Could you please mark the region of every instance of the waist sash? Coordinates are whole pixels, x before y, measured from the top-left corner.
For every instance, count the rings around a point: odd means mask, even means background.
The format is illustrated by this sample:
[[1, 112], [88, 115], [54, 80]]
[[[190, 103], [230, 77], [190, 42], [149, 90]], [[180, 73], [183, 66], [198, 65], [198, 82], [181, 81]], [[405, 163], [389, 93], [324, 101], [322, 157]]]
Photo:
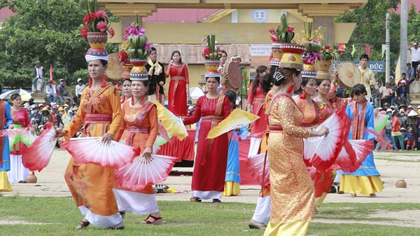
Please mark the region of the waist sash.
[[85, 118], [84, 124], [110, 124], [112, 121], [112, 115], [108, 114], [87, 114]]

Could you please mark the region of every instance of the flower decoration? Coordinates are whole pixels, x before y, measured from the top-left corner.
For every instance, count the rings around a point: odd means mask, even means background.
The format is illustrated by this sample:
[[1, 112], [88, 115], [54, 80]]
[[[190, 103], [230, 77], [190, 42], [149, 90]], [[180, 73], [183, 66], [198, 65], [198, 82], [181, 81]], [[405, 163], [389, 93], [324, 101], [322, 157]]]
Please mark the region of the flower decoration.
[[86, 39], [87, 39], [87, 33], [90, 32], [102, 32], [109, 33], [112, 38], [115, 34], [114, 29], [110, 27], [110, 23], [109, 18], [106, 12], [102, 10], [99, 10], [99, 6], [97, 0], [86, 0], [87, 10], [87, 12], [84, 17], [84, 25], [81, 30], [81, 36]]
[[123, 66], [127, 64], [130, 64], [128, 55], [126, 51], [124, 50], [122, 50], [118, 52], [118, 57], [121, 63], [122, 66], [123, 64]]
[[320, 49], [321, 57], [322, 60], [330, 61], [331, 60], [336, 60], [337, 58], [337, 54], [336, 50], [332, 47], [328, 45], [326, 45]]
[[222, 56], [221, 50], [219, 46], [216, 46], [216, 44], [215, 35], [208, 35], [204, 38], [203, 38], [202, 42], [205, 42], [206, 44], [203, 50], [202, 55], [205, 59], [214, 60], [219, 60]]
[[144, 28], [140, 28], [139, 21], [139, 17], [137, 13], [136, 16], [136, 21], [131, 24], [124, 32], [124, 39], [128, 41], [127, 53], [130, 58], [137, 58], [144, 59], [148, 57], [150, 55], [151, 51], [151, 45], [148, 41], [147, 37], [145, 35], [145, 30]]
[[281, 18], [281, 25], [278, 26], [277, 29], [272, 28], [274, 27], [269, 28], [269, 33], [270, 31], [271, 36], [270, 36], [273, 43], [291, 43], [295, 35], [294, 30], [294, 26], [290, 25], [288, 25], [286, 15], [282, 15]]
[[320, 49], [321, 51], [321, 46], [319, 40], [319, 36], [320, 36], [319, 32], [320, 28], [317, 28], [319, 29], [314, 31], [312, 30], [313, 26], [313, 22], [308, 22], [310, 23], [304, 23], [304, 36], [301, 41], [301, 44], [305, 45], [306, 48], [304, 57], [308, 59], [307, 62], [310, 64], [315, 64], [316, 62], [321, 60]]

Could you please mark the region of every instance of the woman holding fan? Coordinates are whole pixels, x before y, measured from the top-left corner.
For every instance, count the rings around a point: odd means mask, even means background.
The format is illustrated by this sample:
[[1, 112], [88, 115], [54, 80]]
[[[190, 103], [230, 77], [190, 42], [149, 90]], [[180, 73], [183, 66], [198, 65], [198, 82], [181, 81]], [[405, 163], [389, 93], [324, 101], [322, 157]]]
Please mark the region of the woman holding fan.
[[[10, 158], [9, 145], [9, 141], [8, 137], [0, 137], [0, 192], [9, 192], [13, 190], [8, 179], [7, 171], [10, 171]], [[13, 122], [11, 115], [10, 105], [5, 101], [0, 99], [0, 125], [1, 123], [0, 130], [7, 129]], [[2, 86], [0, 83], [0, 95], [2, 91]]]
[[[139, 148], [141, 155], [147, 158], [151, 158], [152, 148], [158, 134], [158, 119], [156, 106], [147, 100], [148, 80], [140, 80], [132, 78], [131, 85], [132, 97], [123, 104], [122, 112], [123, 120], [122, 124], [116, 136], [116, 140], [120, 140], [127, 145]], [[114, 192], [117, 200], [120, 213], [124, 216], [125, 212], [132, 212], [137, 215], [149, 215], [142, 223], [156, 225], [162, 223], [162, 218], [157, 203], [152, 185], [142, 187], [135, 191], [123, 187], [115, 180]]]

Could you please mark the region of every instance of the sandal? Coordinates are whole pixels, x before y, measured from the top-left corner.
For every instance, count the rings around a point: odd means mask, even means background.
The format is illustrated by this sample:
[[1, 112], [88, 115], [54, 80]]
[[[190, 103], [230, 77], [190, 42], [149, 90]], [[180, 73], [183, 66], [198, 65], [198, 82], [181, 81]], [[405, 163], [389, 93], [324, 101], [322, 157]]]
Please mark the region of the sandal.
[[355, 194], [351, 194], [352, 199], [353, 198], [357, 197], [357, 195]]
[[123, 220], [125, 217], [125, 211], [119, 211], [120, 214]]
[[201, 202], [202, 200], [198, 197], [191, 197], [190, 200], [192, 202]]
[[219, 199], [213, 199], [213, 201], [211, 202], [216, 203], [221, 203], [223, 202]]
[[76, 229], [80, 230], [85, 229], [90, 225], [90, 222], [86, 220], [82, 220], [76, 228]]
[[141, 223], [146, 224], [148, 224], [159, 225], [163, 223], [163, 221], [162, 217], [152, 216], [154, 215], [149, 214], [147, 218], [143, 221], [141, 221]]

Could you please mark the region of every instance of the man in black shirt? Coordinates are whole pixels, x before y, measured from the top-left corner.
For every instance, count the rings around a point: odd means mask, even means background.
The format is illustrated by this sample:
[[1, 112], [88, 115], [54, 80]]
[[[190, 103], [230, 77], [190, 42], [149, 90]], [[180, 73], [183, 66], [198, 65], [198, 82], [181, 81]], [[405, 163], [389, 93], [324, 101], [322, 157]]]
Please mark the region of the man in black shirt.
[[156, 97], [156, 100], [163, 104], [164, 100], [164, 91], [163, 87], [165, 83], [166, 78], [165, 77], [165, 72], [163, 64], [157, 61], [157, 53], [156, 48], [152, 47], [151, 51], [152, 51], [148, 59], [148, 64], [146, 64], [146, 70], [148, 71], [149, 79], [149, 89], [148, 91], [149, 99], [153, 100], [153, 97]]

